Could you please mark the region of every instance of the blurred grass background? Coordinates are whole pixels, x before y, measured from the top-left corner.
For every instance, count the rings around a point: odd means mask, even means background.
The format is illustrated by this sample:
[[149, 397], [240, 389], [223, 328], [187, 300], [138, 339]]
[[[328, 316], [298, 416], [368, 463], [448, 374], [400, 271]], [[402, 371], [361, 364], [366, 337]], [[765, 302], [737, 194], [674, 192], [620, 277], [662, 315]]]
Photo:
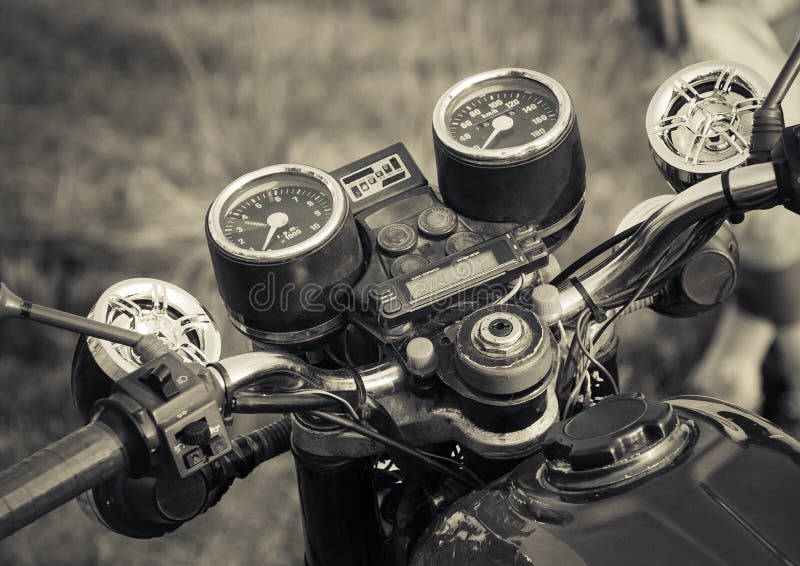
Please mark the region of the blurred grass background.
[[[0, 0], [0, 278], [25, 299], [84, 314], [103, 290], [118, 280], [142, 275], [170, 280], [193, 292], [224, 323], [203, 235], [203, 214], [214, 196], [239, 174], [270, 164], [294, 161], [331, 169], [399, 140], [405, 142], [429, 179], [435, 179], [430, 131], [430, 114], [440, 93], [462, 77], [494, 67], [519, 66], [540, 70], [560, 80], [574, 96], [588, 165], [588, 205], [579, 229], [558, 255], [564, 265], [610, 234], [628, 209], [642, 199], [668, 190], [650, 159], [642, 120], [651, 94], [681, 63], [660, 53], [637, 25], [628, 0], [411, 1], [147, 1], [61, 2]], [[0, 564], [275, 564], [301, 564], [302, 536], [291, 458], [284, 455], [236, 485], [215, 509], [164, 539], [143, 542], [120, 537], [89, 521], [72, 502], [0, 544]], [[0, 324], [0, 464], [4, 468], [80, 425], [69, 395], [69, 371], [74, 335], [17, 321]], [[653, 395], [678, 392], [682, 377], [699, 354], [714, 315], [686, 321], [661, 319], [646, 311], [623, 323], [623, 383]], [[227, 354], [243, 350], [244, 341], [222, 323]]]

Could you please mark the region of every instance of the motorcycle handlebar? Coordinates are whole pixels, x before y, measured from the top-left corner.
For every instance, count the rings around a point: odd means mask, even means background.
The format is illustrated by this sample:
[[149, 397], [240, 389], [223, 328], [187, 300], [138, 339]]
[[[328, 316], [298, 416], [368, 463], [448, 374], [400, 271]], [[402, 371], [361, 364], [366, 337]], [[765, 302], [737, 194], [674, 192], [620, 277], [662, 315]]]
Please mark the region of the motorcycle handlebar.
[[[662, 256], [676, 238], [696, 222], [731, 209], [743, 211], [776, 206], [782, 203], [773, 163], [763, 163], [732, 170], [727, 177], [727, 191], [723, 184], [723, 176], [719, 175], [704, 180], [675, 196], [672, 201], [653, 214], [606, 265], [581, 280], [585, 292], [598, 302], [616, 294], [633, 279], [647, 272]], [[560, 294], [560, 299], [563, 320], [571, 320], [586, 307], [585, 295], [570, 283]]]
[[124, 473], [128, 466], [128, 454], [123, 442], [111, 427], [100, 421], [95, 421], [40, 450], [22, 461], [0, 473], [0, 538], [4, 538], [93, 487], [110, 478]]

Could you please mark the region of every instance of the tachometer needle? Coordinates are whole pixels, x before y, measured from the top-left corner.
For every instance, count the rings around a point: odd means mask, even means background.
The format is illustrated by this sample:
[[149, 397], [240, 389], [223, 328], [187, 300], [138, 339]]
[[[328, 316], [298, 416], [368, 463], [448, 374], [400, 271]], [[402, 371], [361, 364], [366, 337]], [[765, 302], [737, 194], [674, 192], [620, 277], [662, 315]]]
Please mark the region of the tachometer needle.
[[493, 119], [492, 123], [493, 131], [481, 147], [481, 149], [485, 149], [495, 138], [501, 132], [509, 130], [513, 127], [514, 123], [513, 119], [507, 115], [500, 115]]
[[269, 215], [267, 219], [267, 224], [270, 228], [264, 243], [262, 247], [262, 251], [266, 251], [274, 235], [279, 228], [285, 226], [289, 221], [287, 214], [280, 212], [276, 212]]

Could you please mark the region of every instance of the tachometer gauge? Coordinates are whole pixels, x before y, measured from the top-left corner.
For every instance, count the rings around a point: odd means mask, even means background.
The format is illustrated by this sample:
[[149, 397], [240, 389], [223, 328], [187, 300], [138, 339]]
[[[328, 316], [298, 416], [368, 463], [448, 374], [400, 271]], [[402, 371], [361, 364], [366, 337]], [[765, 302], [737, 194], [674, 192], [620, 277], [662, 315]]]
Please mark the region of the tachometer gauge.
[[550, 77], [531, 70], [504, 68], [481, 73], [463, 80], [444, 93], [437, 103], [433, 117], [434, 144], [440, 190], [446, 203], [461, 214], [480, 220], [537, 224], [545, 237], [573, 224], [582, 209], [585, 183], [585, 164], [575, 115], [570, 97], [564, 87]]
[[332, 308], [331, 288], [338, 283], [352, 284], [361, 269], [362, 252], [354, 220], [349, 212], [349, 201], [335, 179], [321, 170], [309, 166], [288, 164], [267, 167], [242, 176], [226, 187], [212, 204], [207, 217], [207, 237], [219, 289], [234, 324], [253, 339], [269, 343], [306, 344], [341, 327], [344, 314]]

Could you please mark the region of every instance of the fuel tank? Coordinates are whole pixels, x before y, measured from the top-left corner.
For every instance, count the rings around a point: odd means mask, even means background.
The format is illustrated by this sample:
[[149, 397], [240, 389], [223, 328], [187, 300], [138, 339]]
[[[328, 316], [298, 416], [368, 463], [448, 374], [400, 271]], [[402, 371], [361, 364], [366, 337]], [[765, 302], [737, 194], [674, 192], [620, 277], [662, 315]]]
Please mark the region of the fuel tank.
[[609, 398], [570, 419], [555, 424], [546, 435], [541, 450], [491, 486], [460, 499], [432, 524], [418, 541], [412, 562], [413, 566], [470, 566], [699, 565], [800, 565], [800, 443], [767, 420], [730, 404], [706, 397], [686, 396], [653, 403], [634, 393]]

